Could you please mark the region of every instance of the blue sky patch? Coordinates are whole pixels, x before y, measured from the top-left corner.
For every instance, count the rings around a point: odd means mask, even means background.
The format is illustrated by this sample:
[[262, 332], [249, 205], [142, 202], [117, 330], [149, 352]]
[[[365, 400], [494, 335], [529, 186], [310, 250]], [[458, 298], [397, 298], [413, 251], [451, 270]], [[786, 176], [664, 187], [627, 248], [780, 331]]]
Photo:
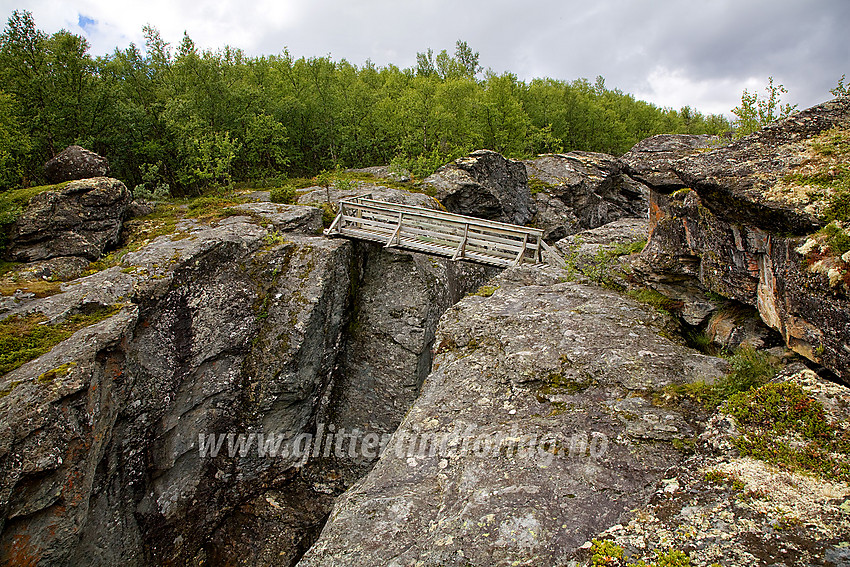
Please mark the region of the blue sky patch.
[[80, 28], [87, 32], [91, 31], [90, 28], [96, 27], [97, 21], [85, 15], [79, 14], [78, 17], [78, 24]]

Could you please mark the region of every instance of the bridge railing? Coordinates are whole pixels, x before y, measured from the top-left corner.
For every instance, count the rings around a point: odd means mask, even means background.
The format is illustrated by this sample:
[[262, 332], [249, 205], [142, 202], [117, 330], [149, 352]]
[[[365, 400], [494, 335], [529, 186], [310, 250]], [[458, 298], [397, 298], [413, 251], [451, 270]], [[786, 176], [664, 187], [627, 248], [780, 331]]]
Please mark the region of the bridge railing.
[[339, 200], [339, 213], [325, 234], [329, 236], [341, 236], [383, 243], [385, 247], [396, 247], [448, 257], [454, 260], [465, 260], [499, 266], [517, 265], [524, 262], [539, 263], [543, 261], [542, 230], [475, 218], [442, 211], [371, 199], [369, 195]]

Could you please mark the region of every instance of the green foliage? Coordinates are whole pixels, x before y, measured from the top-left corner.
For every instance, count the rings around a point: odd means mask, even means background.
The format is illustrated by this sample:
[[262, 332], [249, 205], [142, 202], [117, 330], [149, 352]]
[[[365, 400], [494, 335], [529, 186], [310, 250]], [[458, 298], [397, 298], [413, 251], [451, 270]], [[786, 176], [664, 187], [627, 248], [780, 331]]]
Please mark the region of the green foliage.
[[815, 188], [809, 195], [812, 201], [824, 201], [825, 205], [820, 215], [825, 222], [838, 221], [845, 222], [850, 220], [850, 131], [846, 128], [834, 127], [823, 132], [811, 140], [811, 148], [816, 156], [806, 166], [806, 174], [795, 172], [785, 177], [785, 182]]
[[294, 186], [290, 185], [283, 185], [283, 186], [271, 189], [270, 194], [270, 201], [276, 203], [291, 204], [295, 202], [297, 198], [297, 192]]
[[656, 309], [665, 313], [669, 313], [678, 309], [682, 306], [681, 302], [672, 299], [651, 288], [630, 289], [627, 293], [628, 296], [642, 303], [648, 304]]
[[13, 315], [0, 322], [0, 375], [5, 374], [27, 362], [46, 353], [55, 345], [68, 338], [78, 330], [112, 316], [120, 310], [120, 306], [108, 307], [97, 306], [67, 317], [63, 322], [55, 324], [46, 324], [46, 319], [42, 314], [36, 313], [23, 316]]
[[848, 96], [850, 95], [850, 85], [845, 85], [844, 82], [846, 77], [845, 74], [842, 74], [841, 78], [840, 78], [836, 87], [829, 92], [835, 97]]
[[699, 381], [693, 383], [677, 384], [666, 387], [662, 392], [658, 401], [665, 402], [679, 402], [687, 398], [708, 411], [713, 410], [726, 400], [740, 393], [749, 391], [765, 384], [776, 374], [778, 368], [777, 361], [766, 353], [747, 346], [740, 348], [728, 358], [732, 366], [731, 372], [725, 376], [718, 378], [711, 384]]
[[615, 564], [621, 564], [620, 560], [624, 560], [624, 552], [623, 548], [607, 540], [601, 540], [593, 539], [591, 543], [591, 565], [594, 567], [601, 566], [599, 567]]
[[639, 239], [635, 241], [624, 243], [617, 242], [610, 250], [609, 255], [616, 257], [623, 256], [641, 252], [646, 245], [647, 241], [644, 237], [644, 239]]
[[15, 11], [0, 38], [0, 189], [42, 180], [41, 164], [71, 143], [79, 142], [109, 159], [113, 175], [153, 197], [198, 195], [234, 182], [297, 175], [314, 176], [318, 171], [395, 162], [420, 180], [447, 162], [484, 146], [515, 158], [573, 149], [621, 154], [646, 136], [663, 133], [720, 133], [729, 128], [722, 116], [704, 116], [688, 107], [678, 111], [655, 107], [598, 81], [537, 79], [527, 84], [510, 73], [483, 73], [478, 54], [463, 41], [456, 42], [453, 54], [430, 50], [417, 54], [417, 66], [409, 69], [365, 63], [362, 67], [324, 57], [294, 58], [285, 50], [280, 55], [252, 57], [229, 45], [216, 50], [200, 50], [187, 35], [175, 49], [167, 44], [154, 27], [144, 27], [145, 46], [131, 45], [105, 57], [91, 58], [85, 38], [63, 31], [49, 36], [37, 28], [29, 11]]
[[475, 292], [470, 295], [473, 295], [483, 297], [489, 297], [493, 295], [499, 288], [499, 286], [485, 285], [481, 285]]
[[744, 482], [733, 475], [724, 471], [714, 470], [708, 470], [704, 476], [704, 481], [710, 484], [721, 484], [719, 485], [731, 484], [732, 488], [736, 490], [742, 490], [747, 486]]
[[277, 246], [281, 244], [286, 243], [286, 238], [280, 233], [275, 230], [267, 233], [264, 238], [264, 242], [265, 246], [270, 247]]
[[750, 93], [745, 89], [742, 94], [741, 105], [730, 111], [738, 117], [734, 122], [736, 137], [742, 137], [754, 132], [779, 118], [783, 118], [791, 114], [796, 109], [796, 105], [782, 104], [780, 97], [788, 92], [782, 84], [774, 85], [774, 77], [768, 77], [769, 84], [766, 88], [766, 98], [759, 98], [756, 92]]
[[840, 256], [849, 251], [850, 251], [850, 235], [834, 221], [820, 229], [819, 233], [826, 237], [824, 244], [828, 247], [828, 253], [832, 256]]
[[528, 180], [528, 184], [531, 194], [534, 195], [541, 193], [548, 193], [554, 186], [550, 184], [535, 177], [530, 177]]
[[329, 228], [335, 219], [339, 212], [337, 203], [334, 203], [327, 202], [319, 204], [319, 206], [322, 210], [322, 221], [324, 228]]
[[401, 154], [394, 156], [390, 164], [391, 171], [400, 172], [406, 171], [415, 179], [424, 179], [433, 173], [443, 165], [469, 152], [457, 152], [453, 154], [446, 154], [435, 148], [430, 153], [417, 155], [413, 157]]
[[168, 183], [165, 183], [160, 173], [161, 164], [143, 164], [141, 168], [143, 183], [136, 186], [133, 190], [134, 198], [139, 198], [151, 201], [165, 201], [171, 198], [170, 187]]
[[565, 257], [567, 276], [569, 280], [573, 280], [580, 274], [597, 284], [614, 289], [619, 289], [623, 287], [615, 281], [615, 277], [621, 272], [618, 257], [642, 250], [646, 243], [644, 239], [626, 243], [618, 243], [611, 247], [599, 247], [593, 257], [582, 257], [581, 252], [582, 241], [580, 237], [576, 237], [570, 245], [570, 249], [566, 253]]
[[594, 539], [591, 541], [590, 558], [590, 566], [595, 567], [691, 567], [689, 555], [680, 550], [673, 549], [665, 551], [653, 550], [655, 557], [654, 561], [647, 563], [642, 560], [635, 562], [627, 561], [624, 549], [610, 541]]
[[734, 440], [734, 444], [742, 454], [766, 461], [787, 469], [809, 472], [833, 479], [844, 481], [850, 480], [850, 431], [837, 424], [828, 421], [822, 404], [813, 398], [796, 383], [768, 383], [761, 387], [737, 394], [730, 398], [725, 410], [737, 420], [742, 434]]

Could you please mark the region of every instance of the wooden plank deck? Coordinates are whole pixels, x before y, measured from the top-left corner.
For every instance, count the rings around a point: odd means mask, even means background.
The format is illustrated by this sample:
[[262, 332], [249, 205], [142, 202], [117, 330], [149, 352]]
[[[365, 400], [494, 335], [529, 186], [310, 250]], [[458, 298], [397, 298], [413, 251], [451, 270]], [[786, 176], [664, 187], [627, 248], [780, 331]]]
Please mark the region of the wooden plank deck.
[[548, 248], [542, 240], [543, 230], [525, 227], [414, 206], [375, 200], [369, 195], [339, 200], [339, 213], [329, 228], [324, 231], [325, 236], [339, 236], [382, 243], [386, 248], [393, 247], [451, 258], [504, 267], [526, 263], [543, 263], [543, 251]]

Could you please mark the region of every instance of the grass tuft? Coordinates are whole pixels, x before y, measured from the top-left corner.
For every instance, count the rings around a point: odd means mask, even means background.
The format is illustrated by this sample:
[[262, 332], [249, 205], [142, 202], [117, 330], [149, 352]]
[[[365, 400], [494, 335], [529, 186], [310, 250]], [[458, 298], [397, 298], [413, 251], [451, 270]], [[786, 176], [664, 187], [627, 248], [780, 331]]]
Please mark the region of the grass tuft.
[[121, 305], [108, 307], [100, 305], [69, 316], [63, 321], [55, 324], [48, 324], [43, 314], [33, 313], [26, 315], [13, 315], [0, 322], [0, 375], [5, 374], [46, 353], [54, 346], [68, 338], [77, 331], [112, 316], [120, 310]]

